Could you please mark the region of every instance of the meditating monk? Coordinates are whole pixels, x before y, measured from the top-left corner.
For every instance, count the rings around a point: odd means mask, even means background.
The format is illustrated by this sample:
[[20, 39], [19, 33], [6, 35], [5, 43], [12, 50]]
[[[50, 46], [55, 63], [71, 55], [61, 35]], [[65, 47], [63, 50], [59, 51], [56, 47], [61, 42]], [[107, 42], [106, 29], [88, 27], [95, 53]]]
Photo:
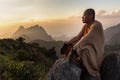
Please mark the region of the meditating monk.
[[81, 75], [81, 80], [88, 80], [88, 76], [87, 78], [85, 75], [89, 75], [90, 80], [100, 80], [100, 76], [99, 71], [101, 64], [104, 48], [104, 36], [102, 24], [99, 21], [95, 20], [95, 13], [94, 9], [88, 8], [90, 9], [85, 10], [85, 12], [83, 14], [82, 19], [83, 23], [85, 23], [78, 35], [76, 36], [66, 43], [66, 46], [73, 45], [72, 50], [70, 54], [67, 55], [70, 55], [66, 57], [69, 57], [69, 60], [75, 59], [73, 58], [77, 53], [77, 60], [81, 63], [79, 63], [81, 67], [82, 71], [82, 74], [85, 74], [83, 75]]

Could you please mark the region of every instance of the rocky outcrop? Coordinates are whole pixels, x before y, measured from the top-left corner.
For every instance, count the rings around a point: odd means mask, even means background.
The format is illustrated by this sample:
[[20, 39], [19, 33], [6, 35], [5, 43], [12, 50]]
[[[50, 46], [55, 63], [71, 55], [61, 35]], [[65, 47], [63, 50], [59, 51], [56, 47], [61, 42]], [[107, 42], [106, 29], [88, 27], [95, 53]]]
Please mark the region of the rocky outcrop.
[[[82, 74], [81, 76], [81, 71], [82, 71], [79, 66], [77, 66], [74, 62], [70, 62], [65, 58], [61, 58], [63, 59], [58, 59], [52, 67], [46, 76], [44, 80], [95, 80], [97, 79], [93, 79], [89, 76], [91, 75], [86, 74], [88, 75], [82, 73]], [[113, 53], [108, 55], [104, 58], [104, 59], [102, 63], [102, 65], [100, 69], [101, 79], [102, 80], [120, 80], [120, 54], [116, 53], [117, 54]], [[83, 78], [81, 79], [82, 76], [87, 77], [83, 79]]]
[[104, 59], [101, 66], [101, 71], [100, 69], [101, 73], [100, 71], [101, 76], [101, 80], [120, 80], [120, 54], [118, 53], [112, 53], [108, 55], [107, 55]]
[[70, 62], [65, 58], [60, 58], [62, 59], [58, 59], [52, 67], [46, 76], [44, 80], [80, 80], [81, 70], [74, 62]]

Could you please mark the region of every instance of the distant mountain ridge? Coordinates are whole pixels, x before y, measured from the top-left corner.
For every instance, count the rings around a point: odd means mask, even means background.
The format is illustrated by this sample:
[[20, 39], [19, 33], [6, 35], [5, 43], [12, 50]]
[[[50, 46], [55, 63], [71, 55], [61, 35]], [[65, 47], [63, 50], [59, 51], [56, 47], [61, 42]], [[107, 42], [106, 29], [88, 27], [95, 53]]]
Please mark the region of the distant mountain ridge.
[[61, 41], [59, 40], [63, 41], [67, 41], [71, 39], [72, 38], [65, 35], [62, 35], [53, 37], [56, 41]]
[[49, 36], [42, 26], [37, 25], [33, 25], [35, 26], [32, 26], [28, 28], [24, 28], [24, 26], [20, 26], [19, 28], [12, 36], [13, 39], [17, 39], [17, 38], [21, 37], [25, 38], [26, 42], [34, 41], [35, 40], [39, 40], [50, 41], [54, 41], [54, 40], [51, 36], [50, 34]]
[[117, 24], [117, 25], [107, 28], [109, 29], [104, 30], [105, 38], [105, 43], [108, 44], [112, 45], [116, 44], [120, 44], [120, 24]]

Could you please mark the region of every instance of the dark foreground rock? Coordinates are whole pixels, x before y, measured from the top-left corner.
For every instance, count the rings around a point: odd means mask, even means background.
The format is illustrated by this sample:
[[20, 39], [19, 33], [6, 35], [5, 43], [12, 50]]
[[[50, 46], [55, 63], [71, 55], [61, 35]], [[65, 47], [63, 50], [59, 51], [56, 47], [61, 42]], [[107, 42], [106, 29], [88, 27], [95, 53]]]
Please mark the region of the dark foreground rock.
[[[68, 60], [64, 58], [61, 59], [58, 59], [52, 67], [48, 73], [44, 80], [95, 80], [97, 79], [93, 79], [89, 76], [91, 75], [86, 74], [87, 72], [87, 71], [84, 73], [82, 72], [82, 76], [81, 73], [82, 70], [73, 62], [68, 62]], [[117, 54], [113, 53], [105, 57], [102, 63], [100, 70], [101, 80], [120, 80], [120, 54], [116, 53]], [[80, 75], [81, 77], [80, 79]]]
[[101, 73], [101, 80], [120, 80], [120, 54], [118, 53], [113, 53], [105, 57], [103, 61], [101, 66], [101, 70], [99, 71], [101, 71], [100, 75]]
[[58, 59], [52, 67], [48, 73], [44, 80], [80, 80], [81, 70], [74, 62], [67, 62], [69, 61], [65, 58], [60, 58], [62, 59]]

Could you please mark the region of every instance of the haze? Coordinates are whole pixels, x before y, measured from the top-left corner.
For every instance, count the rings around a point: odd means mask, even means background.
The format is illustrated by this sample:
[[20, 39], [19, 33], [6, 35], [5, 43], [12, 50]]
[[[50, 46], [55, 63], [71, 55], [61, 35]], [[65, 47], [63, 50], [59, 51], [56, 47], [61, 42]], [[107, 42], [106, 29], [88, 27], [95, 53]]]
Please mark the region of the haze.
[[96, 19], [102, 22], [103, 24], [104, 29], [108, 28], [109, 27], [120, 23], [120, 0], [0, 0], [0, 37], [3, 38], [7, 37], [11, 35], [18, 29], [20, 25], [27, 27], [38, 24], [41, 26], [43, 26], [47, 33], [53, 36], [58, 36], [65, 35], [71, 37], [75, 35], [80, 31], [81, 27], [83, 24], [81, 21], [81, 17], [83, 13], [84, 10], [88, 8], [92, 8], [95, 9], [96, 13]]

